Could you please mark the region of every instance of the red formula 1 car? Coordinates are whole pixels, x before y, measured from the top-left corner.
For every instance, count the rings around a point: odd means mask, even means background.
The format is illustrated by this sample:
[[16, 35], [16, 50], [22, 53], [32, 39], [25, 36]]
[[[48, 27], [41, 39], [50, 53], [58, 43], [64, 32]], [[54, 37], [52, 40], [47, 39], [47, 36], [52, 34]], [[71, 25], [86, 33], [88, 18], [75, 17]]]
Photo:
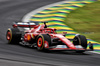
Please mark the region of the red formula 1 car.
[[[86, 47], [87, 49], [87, 41], [86, 37], [81, 35], [77, 35], [73, 38], [73, 42], [72, 43], [69, 39], [65, 38], [65, 36], [66, 32], [65, 32], [62, 34], [58, 34], [56, 33], [56, 29], [52, 28], [47, 28], [48, 26], [46, 24], [48, 22], [43, 22], [44, 24], [40, 25], [36, 25], [35, 21], [34, 23], [32, 22], [16, 22], [13, 24], [13, 28], [8, 28], [6, 37], [8, 41], [8, 43], [12, 44], [17, 43], [24, 45], [27, 45], [33, 47], [37, 47], [38, 50], [67, 50], [71, 51], [70, 50], [79, 52], [83, 52], [87, 50]], [[90, 44], [90, 49], [93, 50], [93, 46], [91, 45]]]

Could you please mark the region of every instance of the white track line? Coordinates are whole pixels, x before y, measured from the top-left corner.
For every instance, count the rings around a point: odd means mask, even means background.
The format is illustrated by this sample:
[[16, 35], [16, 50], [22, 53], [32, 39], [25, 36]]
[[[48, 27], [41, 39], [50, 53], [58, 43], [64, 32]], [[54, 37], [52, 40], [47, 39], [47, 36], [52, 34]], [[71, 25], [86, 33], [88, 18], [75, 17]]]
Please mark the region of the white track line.
[[[70, 1], [66, 0], [64, 1], [62, 1], [55, 3], [44, 6], [34, 10], [28, 13], [22, 18], [22, 22], [29, 22], [31, 17], [36, 14], [39, 13], [39, 12], [45, 10], [43, 9], [49, 8], [53, 6], [61, 4], [67, 2], [74, 1], [76, 0], [68, 0]], [[97, 54], [100, 54], [99, 52], [91, 51], [89, 51], [89, 52]]]

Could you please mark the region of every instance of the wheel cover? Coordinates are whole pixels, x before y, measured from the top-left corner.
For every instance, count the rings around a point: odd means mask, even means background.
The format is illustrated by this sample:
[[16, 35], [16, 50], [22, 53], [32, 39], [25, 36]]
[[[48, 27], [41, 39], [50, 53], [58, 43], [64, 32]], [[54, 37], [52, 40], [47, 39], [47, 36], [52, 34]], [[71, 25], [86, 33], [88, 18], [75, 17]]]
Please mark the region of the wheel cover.
[[49, 48], [49, 43], [46, 41], [44, 41], [44, 46], [45, 48]]
[[38, 47], [41, 47], [43, 43], [43, 41], [41, 37], [39, 39], [38, 37], [38, 42], [37, 43]]

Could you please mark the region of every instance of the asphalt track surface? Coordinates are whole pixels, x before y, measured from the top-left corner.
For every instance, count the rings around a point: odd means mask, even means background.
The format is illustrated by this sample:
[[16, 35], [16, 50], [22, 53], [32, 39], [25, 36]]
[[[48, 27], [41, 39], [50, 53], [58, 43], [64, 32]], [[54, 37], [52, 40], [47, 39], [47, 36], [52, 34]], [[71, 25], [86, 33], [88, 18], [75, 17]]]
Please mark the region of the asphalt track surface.
[[7, 44], [6, 38], [5, 37], [7, 28], [12, 26], [12, 22], [16, 21], [20, 21], [23, 17], [24, 15], [33, 10], [43, 6], [46, 5], [51, 4], [62, 0], [0, 0], [0, 66], [100, 66], [100, 55], [98, 54], [96, 54], [88, 52], [83, 53], [67, 52], [69, 51], [65, 52], [54, 52], [56, 51], [49, 52], [42, 52], [35, 50], [37, 49], [22, 46], [20, 45], [15, 44], [13, 45]]

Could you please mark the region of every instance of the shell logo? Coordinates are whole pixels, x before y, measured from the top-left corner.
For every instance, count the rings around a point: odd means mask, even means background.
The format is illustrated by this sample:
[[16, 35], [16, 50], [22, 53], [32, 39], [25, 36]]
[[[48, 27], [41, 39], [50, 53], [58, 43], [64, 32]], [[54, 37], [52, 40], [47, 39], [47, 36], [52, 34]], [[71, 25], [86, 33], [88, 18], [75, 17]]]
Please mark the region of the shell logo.
[[31, 35], [29, 34], [28, 33], [27, 38], [28, 41], [31, 40]]

